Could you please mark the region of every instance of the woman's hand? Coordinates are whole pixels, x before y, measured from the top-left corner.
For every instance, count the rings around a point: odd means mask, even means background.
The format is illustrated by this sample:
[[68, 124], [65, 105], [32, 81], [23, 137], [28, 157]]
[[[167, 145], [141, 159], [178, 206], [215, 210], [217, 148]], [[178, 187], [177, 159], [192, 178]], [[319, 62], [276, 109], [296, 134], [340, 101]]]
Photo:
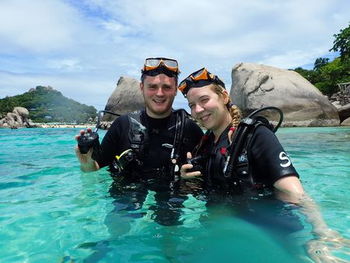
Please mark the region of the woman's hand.
[[[276, 192], [278, 198], [285, 202], [292, 203], [300, 206], [300, 212], [304, 214], [312, 227], [312, 232], [316, 238], [308, 241], [306, 245], [308, 254], [313, 261], [319, 263], [342, 263], [349, 262], [338, 257], [334, 252], [338, 252], [342, 247], [346, 252], [350, 247], [350, 240], [343, 237], [337, 231], [330, 229], [324, 220], [320, 211], [317, 205], [305, 192], [299, 179], [295, 176], [292, 176], [286, 177], [280, 179], [275, 182], [274, 187], [280, 191]], [[349, 255], [349, 253], [345, 252], [345, 254]]]
[[308, 254], [313, 261], [319, 263], [345, 263], [350, 262], [337, 256], [336, 253], [343, 249], [345, 252], [341, 252], [349, 256], [348, 248], [350, 247], [350, 240], [344, 238], [340, 236], [340, 234], [333, 230], [331, 230], [335, 235], [331, 237], [316, 238], [307, 242], [306, 246]]
[[[182, 165], [180, 170], [181, 178], [186, 179], [191, 179], [199, 177], [197, 176], [202, 176], [201, 172], [199, 171], [187, 171], [193, 168], [193, 165], [189, 163]], [[187, 154], [187, 159], [191, 159], [192, 157], [191, 153], [189, 151]]]

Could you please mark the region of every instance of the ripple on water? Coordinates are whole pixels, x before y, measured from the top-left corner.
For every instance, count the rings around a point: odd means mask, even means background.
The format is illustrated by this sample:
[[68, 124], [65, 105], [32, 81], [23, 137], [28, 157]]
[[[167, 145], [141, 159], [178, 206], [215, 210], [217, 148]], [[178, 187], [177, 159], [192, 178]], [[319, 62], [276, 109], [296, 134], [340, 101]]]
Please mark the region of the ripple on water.
[[[74, 136], [80, 129], [20, 129], [16, 131], [0, 130], [0, 143], [1, 147], [0, 160], [0, 222], [3, 227], [0, 233], [0, 258], [5, 262], [68, 262], [72, 260], [80, 262], [86, 259], [94, 260], [94, 251], [98, 251], [102, 262], [127, 262], [156, 261], [163, 262], [175, 260], [179, 262], [230, 262], [233, 258], [255, 263], [257, 258], [266, 258], [265, 262], [271, 262], [272, 256], [279, 262], [308, 262], [293, 258], [293, 255], [305, 256], [302, 251], [306, 240], [313, 238], [310, 234], [311, 229], [306, 222], [304, 231], [294, 233], [300, 246], [295, 253], [290, 253], [290, 247], [282, 247], [286, 242], [285, 236], [280, 240], [255, 225], [236, 217], [235, 213], [217, 214], [215, 218], [206, 219], [207, 208], [204, 203], [193, 198], [185, 201], [181, 217], [184, 224], [176, 226], [162, 226], [154, 221], [154, 199], [150, 197], [139, 212], [144, 216], [138, 218], [124, 210], [122, 216], [114, 213], [115, 207], [108, 191], [112, 181], [105, 170], [90, 174], [81, 173], [74, 155]], [[350, 129], [337, 129], [300, 128], [302, 129], [279, 129], [278, 135], [301, 176], [305, 189], [319, 205], [325, 221], [332, 227], [350, 239], [349, 196], [348, 192], [350, 164]], [[259, 246], [253, 252], [250, 245], [259, 242]], [[117, 231], [125, 233], [119, 236], [113, 235]]]

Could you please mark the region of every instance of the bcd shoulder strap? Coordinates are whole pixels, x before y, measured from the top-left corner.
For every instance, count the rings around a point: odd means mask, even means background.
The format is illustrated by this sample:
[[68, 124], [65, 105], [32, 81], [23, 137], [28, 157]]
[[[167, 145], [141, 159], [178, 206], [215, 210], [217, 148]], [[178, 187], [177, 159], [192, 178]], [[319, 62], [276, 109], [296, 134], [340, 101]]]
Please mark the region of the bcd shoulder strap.
[[[142, 111], [136, 111], [128, 114], [129, 126], [128, 136], [131, 147], [140, 157], [143, 154], [148, 142], [149, 136], [147, 128], [141, 124], [141, 117], [143, 113]], [[176, 160], [176, 162], [170, 162], [171, 164], [170, 171], [172, 176], [175, 178], [176, 166], [181, 153], [183, 135], [187, 116], [189, 115], [184, 109], [180, 109], [178, 110], [174, 110], [173, 113], [175, 117], [175, 124], [173, 127], [175, 128], [175, 132], [170, 159], [172, 160]]]
[[183, 139], [183, 135], [185, 126], [186, 118], [188, 115], [188, 113], [183, 109], [177, 109], [179, 110], [174, 110], [173, 113], [175, 116], [175, 134], [174, 138], [173, 147], [171, 155], [171, 159], [175, 159], [177, 160], [179, 158], [181, 151], [182, 144], [181, 141]]
[[142, 111], [137, 111], [128, 114], [129, 126], [128, 137], [130, 144], [131, 149], [140, 154], [145, 146], [145, 142], [146, 142], [148, 138], [148, 134], [147, 130], [145, 126], [141, 124], [141, 117]]
[[173, 113], [175, 116], [175, 133], [174, 138], [173, 145], [170, 157], [171, 164], [170, 165], [170, 176], [175, 179], [173, 179], [174, 183], [178, 181], [179, 179], [178, 175], [179, 169], [179, 159], [181, 152], [182, 147], [182, 143], [186, 121], [186, 117], [187, 119], [189, 115], [184, 109], [177, 109], [179, 110], [174, 110]]
[[[273, 127], [274, 128], [266, 118], [261, 116], [255, 116], [257, 117], [246, 118], [242, 120], [238, 126], [233, 138], [232, 143], [231, 151], [226, 160], [223, 172], [225, 177], [228, 178], [235, 174], [238, 158], [242, 153], [247, 153], [248, 151], [247, 147], [251, 140], [255, 131], [259, 126], [263, 125], [273, 131]], [[249, 157], [247, 165], [249, 167]], [[248, 170], [248, 167], [245, 169]], [[246, 173], [249, 171], [245, 171]]]
[[[265, 126], [274, 132], [279, 128], [283, 120], [283, 112], [279, 108], [272, 106], [264, 107], [254, 111], [250, 114], [249, 114], [247, 118], [243, 119], [238, 126], [233, 138], [232, 143], [231, 152], [226, 160], [225, 165], [223, 171], [225, 177], [231, 177], [233, 173], [236, 166], [237, 159], [239, 155], [244, 149], [248, 144], [248, 140], [250, 140], [256, 128], [261, 125]], [[266, 118], [256, 114], [269, 110], [274, 111], [278, 113], [280, 117], [278, 122], [276, 126], [273, 126]], [[245, 149], [246, 151], [249, 149]]]

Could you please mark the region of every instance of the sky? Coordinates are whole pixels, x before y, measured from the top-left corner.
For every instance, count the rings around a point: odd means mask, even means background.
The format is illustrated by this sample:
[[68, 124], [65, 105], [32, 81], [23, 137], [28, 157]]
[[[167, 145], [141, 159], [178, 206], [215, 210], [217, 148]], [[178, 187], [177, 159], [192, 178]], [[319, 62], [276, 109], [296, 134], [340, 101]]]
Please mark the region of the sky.
[[[231, 88], [231, 70], [237, 63], [248, 62], [263, 64], [288, 69], [299, 67], [312, 68], [315, 59], [319, 57], [333, 58], [338, 54], [330, 53], [329, 49], [333, 46], [334, 36], [350, 24], [350, 0], [344, 0], [200, 0], [157, 1], [153, 0], [0, 0], [0, 98], [21, 94], [39, 85], [50, 86], [59, 91], [65, 96], [85, 104], [94, 106], [99, 110], [104, 108], [120, 77], [127, 76], [139, 79], [141, 68], [146, 57], [169, 57], [179, 60], [181, 74], [180, 81], [192, 72], [205, 66], [211, 72], [223, 79], [227, 87]], [[175, 108], [186, 107], [186, 101], [179, 92], [174, 103]]]

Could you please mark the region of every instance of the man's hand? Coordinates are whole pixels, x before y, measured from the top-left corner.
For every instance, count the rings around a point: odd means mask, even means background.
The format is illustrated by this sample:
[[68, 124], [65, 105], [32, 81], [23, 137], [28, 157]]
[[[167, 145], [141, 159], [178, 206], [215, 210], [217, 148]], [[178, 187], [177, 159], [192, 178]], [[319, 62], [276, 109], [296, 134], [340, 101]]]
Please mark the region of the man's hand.
[[[99, 169], [99, 167], [96, 161], [92, 159], [92, 156], [93, 148], [90, 148], [88, 152], [86, 154], [82, 154], [80, 151], [78, 144], [75, 148], [75, 152], [78, 159], [81, 165], [81, 170], [85, 172], [95, 171]], [[76, 135], [75, 138], [78, 143], [80, 136], [84, 136], [85, 133], [91, 133], [91, 129], [89, 128], [85, 131], [86, 130], [81, 130], [79, 135]]]

